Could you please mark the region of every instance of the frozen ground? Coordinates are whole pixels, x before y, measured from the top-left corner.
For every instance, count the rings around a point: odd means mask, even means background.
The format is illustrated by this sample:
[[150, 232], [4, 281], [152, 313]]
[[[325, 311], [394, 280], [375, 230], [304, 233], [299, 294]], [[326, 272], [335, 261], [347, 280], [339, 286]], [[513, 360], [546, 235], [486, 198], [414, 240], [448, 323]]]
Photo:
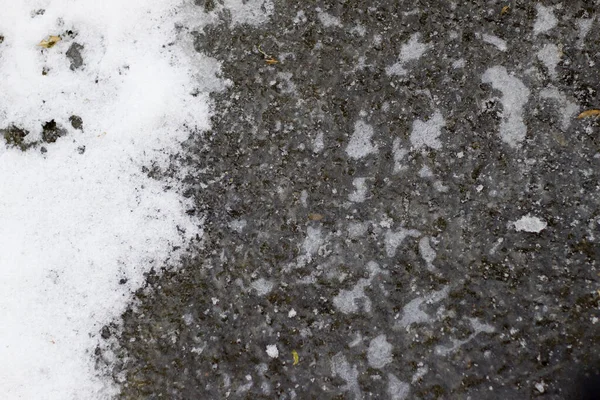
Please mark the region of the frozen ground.
[[[211, 398], [570, 399], [585, 373], [598, 373], [600, 185], [600, 120], [587, 110], [599, 109], [600, 24], [593, 1], [483, 1], [459, 2], [402, 1], [288, 2], [273, 0], [225, 0], [104, 2], [57, 0], [0, 1], [0, 254], [0, 390], [11, 398]], [[36, 45], [51, 34], [62, 39], [48, 50]]]

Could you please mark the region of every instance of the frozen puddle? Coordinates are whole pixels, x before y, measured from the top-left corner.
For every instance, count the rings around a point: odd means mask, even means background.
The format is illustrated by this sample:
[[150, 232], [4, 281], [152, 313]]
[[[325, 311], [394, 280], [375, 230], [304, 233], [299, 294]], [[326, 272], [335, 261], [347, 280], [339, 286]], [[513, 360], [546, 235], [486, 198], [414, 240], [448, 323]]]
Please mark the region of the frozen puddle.
[[[143, 273], [153, 268], [176, 264], [179, 255], [175, 250], [202, 234], [200, 223], [185, 214], [186, 206], [175, 190], [164, 189], [168, 183], [150, 179], [142, 167], [166, 168], [169, 156], [177, 152], [191, 130], [200, 131], [209, 127], [208, 89], [223, 85], [214, 78], [197, 79], [193, 72], [213, 77], [219, 65], [195, 52], [184, 28], [179, 39], [176, 23], [184, 26], [192, 11], [196, 22], [201, 18], [201, 7], [186, 9], [180, 1], [150, 0], [137, 2], [78, 0], [24, 0], [3, 3], [0, 18], [0, 75], [0, 157], [0, 306], [0, 391], [6, 399], [108, 399], [118, 390], [97, 376], [93, 368], [93, 353], [101, 327], [121, 314], [134, 291], [143, 283]], [[37, 45], [52, 35], [62, 37], [56, 45], [47, 49]], [[239, 18], [257, 18], [246, 6]]]

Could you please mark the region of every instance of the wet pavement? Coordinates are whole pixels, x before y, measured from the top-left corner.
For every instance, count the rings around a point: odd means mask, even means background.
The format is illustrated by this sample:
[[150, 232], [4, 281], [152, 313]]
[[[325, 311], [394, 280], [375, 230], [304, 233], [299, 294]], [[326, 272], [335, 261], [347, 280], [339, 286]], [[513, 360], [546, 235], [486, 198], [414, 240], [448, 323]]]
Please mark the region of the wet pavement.
[[212, 130], [193, 134], [170, 171], [149, 171], [159, 177], [186, 170], [184, 195], [195, 202], [189, 213], [203, 219], [204, 234], [191, 248], [182, 268], [153, 271], [126, 314], [103, 329], [97, 360], [121, 386], [123, 399], [260, 399], [569, 399], [584, 373], [598, 371], [599, 347], [600, 118], [577, 116], [583, 111], [600, 108], [600, 22], [595, 1], [471, 1], [467, 2], [373, 1], [265, 2], [262, 6], [265, 22], [258, 25], [236, 24], [231, 14], [207, 1], [197, 1], [199, 15], [211, 11], [220, 17], [202, 31], [192, 32], [197, 50], [219, 60], [229, 87], [213, 94]]

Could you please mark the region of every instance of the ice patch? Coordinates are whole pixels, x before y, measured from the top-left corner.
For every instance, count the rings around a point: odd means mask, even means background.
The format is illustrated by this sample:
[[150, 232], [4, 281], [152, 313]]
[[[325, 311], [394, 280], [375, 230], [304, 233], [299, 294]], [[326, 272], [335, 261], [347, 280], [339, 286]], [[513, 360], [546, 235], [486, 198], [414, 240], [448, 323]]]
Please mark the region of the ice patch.
[[426, 262], [426, 266], [429, 271], [435, 271], [436, 269], [432, 262], [436, 259], [436, 254], [432, 247], [431, 248], [430, 242], [428, 237], [423, 237], [419, 242], [419, 251], [421, 256], [424, 260]]
[[539, 233], [547, 227], [547, 222], [544, 221], [537, 217], [529, 215], [526, 215], [521, 218], [515, 222], [514, 221], [514, 226], [516, 231], [522, 231], [532, 233]]
[[409, 384], [398, 379], [397, 377], [390, 373], [388, 376], [388, 392], [390, 400], [406, 400], [410, 392], [410, 386]]
[[324, 136], [323, 132], [319, 132], [315, 138], [313, 142], [313, 152], [318, 153], [322, 151], [324, 147]]
[[420, 232], [416, 230], [410, 229], [406, 229], [402, 228], [395, 232], [389, 230], [386, 232], [384, 240], [386, 253], [388, 257], [394, 257], [396, 253], [398, 246], [408, 237], [420, 237]]
[[350, 238], [358, 238], [363, 236], [366, 234], [368, 227], [368, 223], [362, 222], [352, 222], [348, 224], [348, 234]]
[[595, 20], [595, 17], [590, 17], [592, 18], [578, 20], [577, 23], [579, 30], [577, 46], [579, 49], [583, 49], [583, 48], [585, 44], [585, 39], [591, 29], [592, 26]]
[[486, 43], [491, 44], [498, 48], [499, 50], [503, 51], [507, 51], [507, 42], [502, 39], [496, 36], [488, 34], [479, 34], [479, 38]]
[[538, 3], [536, 6], [537, 12], [537, 16], [534, 24], [533, 31], [534, 35], [546, 32], [552, 29], [557, 25], [558, 21], [554, 15], [551, 7], [546, 7]]
[[366, 182], [366, 178], [355, 178], [353, 181], [353, 185], [355, 188], [354, 192], [350, 193], [349, 198], [350, 202], [358, 202], [356, 203], [364, 202], [366, 198], [367, 188]]
[[233, 25], [249, 24], [247, 25], [257, 26], [267, 22], [274, 11], [274, 5], [272, 0], [224, 0], [224, 7], [230, 10]]
[[425, 304], [434, 304], [439, 302], [447, 297], [450, 289], [448, 285], [439, 291], [435, 291], [425, 296], [415, 298], [403, 307], [403, 315], [400, 321], [396, 323], [395, 328], [409, 329], [412, 324], [431, 322], [432, 318], [424, 311], [420, 308]]
[[356, 159], [360, 159], [377, 152], [377, 149], [371, 142], [374, 132], [372, 127], [361, 120], [360, 120], [355, 123], [355, 127], [349, 143], [346, 149], [346, 152], [350, 158]]
[[530, 91], [520, 80], [513, 76], [509, 75], [505, 67], [499, 66], [494, 66], [485, 71], [482, 77], [483, 83], [490, 83], [494, 89], [501, 91], [502, 95], [502, 102], [504, 110], [502, 120], [500, 126], [500, 135], [502, 140], [512, 147], [518, 147], [525, 138], [527, 129], [523, 117], [523, 108], [528, 101]]
[[410, 137], [411, 143], [414, 149], [420, 149], [427, 147], [437, 150], [441, 149], [442, 144], [438, 137], [441, 135], [441, 130], [445, 125], [445, 121], [442, 115], [439, 111], [436, 111], [432, 117], [427, 121], [416, 120], [414, 121]]
[[440, 356], [445, 356], [457, 350], [457, 349], [473, 340], [478, 334], [483, 333], [494, 333], [496, 329], [492, 326], [487, 324], [482, 323], [476, 318], [469, 318], [470, 323], [474, 331], [467, 339], [461, 340], [452, 339], [452, 345], [448, 346], [439, 345], [435, 347], [435, 353]]
[[333, 377], [338, 376], [346, 382], [346, 386], [342, 387], [343, 391], [348, 391], [352, 393], [355, 399], [361, 399], [362, 395], [358, 381], [359, 372], [356, 366], [357, 365], [351, 366], [344, 355], [340, 352], [333, 356], [331, 362], [331, 369]]
[[557, 45], [551, 44], [546, 44], [537, 54], [538, 59], [542, 62], [548, 71], [551, 78], [556, 79], [557, 75], [556, 68], [561, 59], [561, 55], [562, 53], [559, 49]]
[[405, 68], [406, 64], [412, 61], [420, 59], [426, 51], [433, 47], [430, 44], [420, 43], [420, 33], [414, 33], [410, 38], [408, 42], [403, 45], [399, 57], [399, 61], [392, 65], [386, 68], [386, 73], [390, 76], [397, 75], [401, 76], [404, 75], [408, 72]]
[[427, 165], [423, 165], [421, 169], [419, 171], [419, 176], [422, 178], [430, 178], [434, 176], [432, 171], [431, 170]]
[[263, 296], [271, 292], [274, 286], [273, 282], [267, 280], [263, 278], [261, 278], [251, 283], [251, 287], [255, 290], [259, 296]]
[[321, 23], [326, 27], [342, 27], [342, 24], [339, 18], [335, 17], [328, 13], [323, 11], [319, 8], [316, 8], [318, 18]]
[[380, 369], [384, 367], [393, 361], [392, 351], [393, 347], [386, 339], [386, 335], [382, 334], [371, 340], [368, 349], [367, 353], [367, 357], [369, 365], [373, 368]]
[[323, 243], [322, 233], [320, 228], [314, 228], [309, 226], [307, 229], [307, 236], [303, 243], [303, 248], [307, 256], [314, 256], [317, 252], [320, 247]]
[[394, 161], [394, 166], [393, 173], [397, 173], [407, 168], [401, 164], [402, 160], [406, 157], [409, 151], [402, 147], [400, 138], [396, 138], [393, 143], [393, 147], [392, 149]]
[[580, 107], [575, 103], [569, 101], [566, 95], [559, 91], [556, 87], [551, 86], [544, 89], [540, 92], [540, 97], [544, 99], [550, 99], [555, 100], [558, 104], [560, 108], [561, 114], [561, 127], [563, 131], [566, 131], [570, 126], [574, 116], [576, 115]]
[[341, 290], [333, 299], [334, 306], [340, 311], [346, 314], [355, 313], [359, 311], [359, 301], [360, 301], [363, 309], [367, 312], [371, 312], [371, 301], [366, 295], [364, 291], [370, 284], [375, 275], [381, 272], [377, 263], [373, 262], [369, 262], [367, 268], [369, 271], [369, 278], [360, 278], [352, 290]]

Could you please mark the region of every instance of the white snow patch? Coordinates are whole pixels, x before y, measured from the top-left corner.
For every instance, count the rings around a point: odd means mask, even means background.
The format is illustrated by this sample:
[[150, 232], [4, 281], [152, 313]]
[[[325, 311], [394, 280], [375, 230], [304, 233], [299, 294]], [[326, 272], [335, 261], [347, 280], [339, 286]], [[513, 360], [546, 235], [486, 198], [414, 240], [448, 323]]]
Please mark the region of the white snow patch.
[[454, 69], [458, 69], [463, 68], [466, 66], [466, 61], [463, 59], [459, 59], [454, 61], [453, 60], [452, 66]]
[[231, 12], [232, 22], [234, 25], [249, 24], [247, 25], [257, 26], [267, 22], [274, 11], [274, 5], [272, 0], [224, 0], [224, 7]]
[[421, 169], [419, 171], [419, 176], [422, 178], [430, 178], [434, 176], [432, 171], [430, 167], [426, 165], [423, 165]]
[[356, 203], [364, 202], [366, 198], [367, 188], [366, 182], [366, 178], [355, 178], [353, 181], [353, 186], [355, 187], [355, 191], [349, 194], [349, 200], [352, 202], [358, 202]]
[[324, 136], [323, 132], [319, 132], [315, 138], [313, 142], [313, 151], [314, 153], [318, 153], [322, 151], [324, 147]]
[[557, 45], [553, 44], [546, 44], [537, 54], [538, 59], [542, 62], [548, 71], [552, 79], [556, 79], [557, 75], [556, 68], [561, 59], [561, 55], [562, 53], [559, 49]]
[[320, 247], [323, 243], [322, 233], [321, 232], [321, 228], [314, 228], [309, 226], [307, 229], [307, 235], [303, 243], [303, 248], [307, 256], [311, 256], [315, 255]]
[[279, 351], [276, 345], [267, 345], [266, 348], [267, 355], [271, 358], [278, 358], [279, 354]]
[[359, 372], [356, 365], [352, 366], [347, 360], [345, 356], [341, 352], [333, 356], [331, 362], [331, 369], [333, 377], [338, 376], [346, 382], [346, 385], [342, 388], [344, 391], [348, 391], [352, 393], [355, 399], [361, 399], [362, 395], [358, 381]]
[[585, 39], [591, 29], [592, 26], [595, 20], [595, 15], [594, 17], [583, 19], [578, 20], [577, 23], [579, 30], [577, 47], [582, 50], [585, 44]]
[[552, 29], [557, 25], [558, 21], [554, 15], [551, 7], [546, 7], [538, 3], [536, 5], [537, 13], [537, 17], [534, 23], [533, 31], [534, 35], [546, 32]]
[[367, 357], [369, 365], [373, 368], [381, 369], [393, 361], [392, 351], [393, 347], [386, 339], [386, 335], [382, 334], [371, 340], [367, 352]]
[[401, 76], [406, 74], [408, 72], [405, 68], [407, 63], [420, 59], [432, 46], [429, 44], [421, 43], [420, 40], [421, 36], [420, 33], [415, 33], [409, 38], [408, 42], [403, 45], [399, 57], [399, 61], [392, 65], [386, 68], [386, 73], [390, 76], [397, 75]]
[[439, 111], [436, 111], [432, 117], [427, 121], [414, 120], [410, 137], [412, 146], [416, 149], [427, 147], [438, 150], [442, 148], [442, 144], [438, 137], [441, 135], [441, 130], [445, 125], [445, 121], [442, 115]]
[[366, 234], [368, 227], [368, 223], [364, 222], [352, 222], [348, 224], [348, 234], [350, 238], [357, 238], [361, 237]]
[[[121, 1], [117, 0], [23, 0], [3, 3], [0, 19], [4, 40], [0, 57], [0, 129], [13, 124], [28, 131], [32, 142], [41, 138], [41, 124], [53, 120], [66, 130], [66, 136], [46, 145], [47, 153], [42, 154], [38, 146], [24, 152], [0, 142], [0, 293], [0, 385], [4, 399], [84, 399], [107, 398], [117, 393], [114, 385], [95, 376], [93, 354], [101, 327], [119, 316], [151, 267], [176, 266], [180, 253], [171, 251], [202, 234], [200, 222], [186, 215], [187, 204], [174, 190], [166, 190], [167, 183], [148, 178], [142, 171], [143, 166], [164, 168], [190, 132], [182, 126], [200, 130], [209, 128], [208, 90], [224, 87], [214, 76], [219, 64], [194, 52], [192, 40], [178, 33], [175, 24], [200, 23], [199, 15], [189, 16], [194, 8], [176, 0]], [[83, 67], [73, 72], [65, 53], [74, 40], [83, 46]], [[61, 34], [69, 29], [77, 33], [75, 40], [66, 36], [51, 49], [41, 49], [37, 44], [49, 35]], [[83, 132], [70, 128], [69, 116], [78, 114], [83, 120]], [[43, 8], [46, 13], [32, 17], [32, 10]]]
[[524, 216], [515, 222], [514, 221], [514, 226], [516, 231], [522, 231], [532, 233], [539, 233], [547, 227], [547, 222], [546, 222], [539, 218], [528, 214], [528, 215]]
[[350, 158], [356, 159], [360, 159], [377, 152], [377, 148], [371, 142], [374, 132], [372, 127], [361, 120], [360, 120], [355, 123], [354, 131], [347, 146], [346, 151]]
[[503, 116], [500, 126], [500, 135], [503, 141], [512, 147], [518, 147], [525, 138], [527, 129], [523, 117], [523, 108], [528, 101], [530, 93], [529, 89], [518, 79], [508, 73], [505, 67], [501, 66], [494, 66], [485, 71], [482, 77], [483, 83], [491, 83], [493, 88], [502, 92]]
[[318, 18], [321, 23], [326, 27], [342, 27], [342, 24], [339, 18], [335, 17], [328, 13], [321, 10], [320, 8], [316, 8]]
[[263, 278], [259, 278], [251, 283], [251, 287], [255, 290], [259, 296], [263, 296], [271, 292], [274, 286], [274, 283], [270, 281]]
[[503, 51], [507, 51], [507, 42], [502, 39], [496, 36], [488, 34], [480, 34], [479, 37], [486, 43], [491, 44], [498, 48], [499, 50]]
[[388, 376], [388, 392], [390, 400], [406, 400], [410, 392], [410, 386], [409, 384], [398, 379], [397, 377], [390, 373]]

